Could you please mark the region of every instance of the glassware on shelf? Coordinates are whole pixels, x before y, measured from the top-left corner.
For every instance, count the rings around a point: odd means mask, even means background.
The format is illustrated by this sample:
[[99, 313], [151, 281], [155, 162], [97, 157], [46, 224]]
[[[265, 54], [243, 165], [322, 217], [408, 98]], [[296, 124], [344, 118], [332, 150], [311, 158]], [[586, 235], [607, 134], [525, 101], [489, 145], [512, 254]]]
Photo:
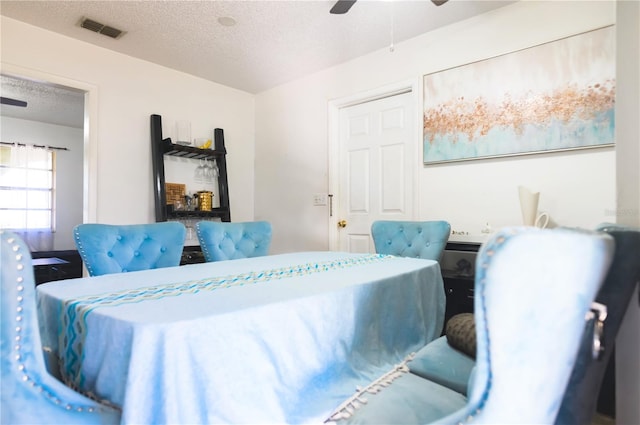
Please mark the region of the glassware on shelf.
[[205, 166], [205, 162], [202, 160], [200, 160], [198, 165], [195, 170], [194, 177], [195, 180], [200, 182], [205, 180], [205, 170], [206, 172]]
[[195, 226], [196, 220], [192, 219], [187, 219], [183, 221], [186, 229], [186, 240], [190, 240], [188, 241], [194, 240], [196, 235], [195, 230]]
[[185, 195], [185, 210], [188, 211], [193, 211], [195, 210], [194, 205], [194, 200], [192, 196], [193, 195]]
[[204, 173], [204, 181], [209, 182], [211, 182], [211, 179], [212, 167], [207, 159], [205, 158], [204, 162], [205, 162], [204, 168], [205, 166]]
[[194, 178], [197, 182], [214, 183], [219, 176], [219, 168], [216, 160], [210, 161], [206, 158], [204, 159], [200, 159], [199, 165], [196, 168], [194, 174]]
[[176, 143], [182, 145], [191, 145], [191, 125], [190, 121], [181, 120], [176, 122]]
[[211, 176], [212, 174], [212, 180], [218, 178], [219, 176], [219, 169], [216, 158], [213, 161], [212, 171]]
[[205, 138], [195, 138], [194, 141], [194, 146], [198, 148], [205, 149], [209, 149], [211, 145], [212, 144], [211, 139]]

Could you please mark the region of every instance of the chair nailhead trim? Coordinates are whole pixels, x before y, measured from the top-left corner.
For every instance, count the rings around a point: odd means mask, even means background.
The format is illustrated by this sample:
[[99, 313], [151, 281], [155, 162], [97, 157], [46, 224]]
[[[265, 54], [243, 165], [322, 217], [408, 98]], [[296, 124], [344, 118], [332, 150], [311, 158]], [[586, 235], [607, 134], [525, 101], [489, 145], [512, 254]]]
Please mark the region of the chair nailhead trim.
[[[45, 395], [51, 401], [56, 404], [61, 404], [60, 400], [55, 397], [47, 391], [44, 391], [43, 387], [38, 384], [29, 374], [29, 372], [26, 368], [24, 363], [20, 362], [22, 358], [22, 345], [18, 343], [13, 347], [17, 354], [14, 357], [17, 363], [17, 370], [22, 373], [21, 380]], [[22, 304], [24, 299], [23, 296], [19, 295], [16, 298], [18, 305], [16, 309], [18, 313], [15, 319], [16, 324], [14, 341], [21, 341], [21, 335], [22, 329], [21, 325], [23, 308]], [[16, 268], [19, 273], [25, 272], [25, 265], [21, 262], [25, 260], [23, 254], [19, 253], [20, 247], [16, 242], [15, 238], [12, 237], [5, 239], [8, 244], [12, 245], [11, 249], [17, 253], [16, 258], [18, 262]], [[97, 410], [93, 407], [81, 406], [75, 406], [68, 404], [64, 407], [68, 410], [74, 409], [78, 412], [88, 411], [94, 413], [102, 409]], [[24, 277], [20, 275], [16, 279], [17, 286], [16, 290], [21, 293], [24, 289], [23, 283]], [[0, 235], [5, 234], [1, 230]]]
[[74, 236], [77, 248], [79, 253], [88, 272], [90, 276], [93, 276], [94, 274], [93, 268], [91, 267], [89, 263], [86, 259], [86, 253], [83, 246], [79, 233], [77, 229], [74, 229]]

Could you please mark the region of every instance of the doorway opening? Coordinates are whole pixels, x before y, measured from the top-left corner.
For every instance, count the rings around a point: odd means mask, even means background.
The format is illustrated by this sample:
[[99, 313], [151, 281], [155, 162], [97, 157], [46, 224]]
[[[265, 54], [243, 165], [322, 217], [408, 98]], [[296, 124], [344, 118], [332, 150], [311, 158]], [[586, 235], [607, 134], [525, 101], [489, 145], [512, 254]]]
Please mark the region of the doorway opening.
[[60, 147], [68, 149], [57, 151], [56, 184], [55, 190], [59, 197], [54, 201], [57, 210], [55, 230], [60, 237], [53, 244], [53, 251], [75, 250], [72, 233], [73, 225], [85, 222], [95, 222], [97, 213], [96, 203], [97, 149], [97, 87], [86, 83], [42, 72], [3, 63], [1, 79], [3, 96], [23, 100], [28, 106], [18, 108], [8, 105], [2, 105], [1, 113], [2, 125], [2, 141]]
[[417, 159], [420, 153], [419, 137], [421, 120], [419, 108], [418, 81], [409, 81], [383, 87], [360, 94], [339, 99], [329, 103], [329, 187], [333, 202], [329, 226], [329, 250], [360, 252], [374, 252], [370, 233], [370, 225], [373, 220], [384, 218], [412, 220], [417, 216], [419, 187]]

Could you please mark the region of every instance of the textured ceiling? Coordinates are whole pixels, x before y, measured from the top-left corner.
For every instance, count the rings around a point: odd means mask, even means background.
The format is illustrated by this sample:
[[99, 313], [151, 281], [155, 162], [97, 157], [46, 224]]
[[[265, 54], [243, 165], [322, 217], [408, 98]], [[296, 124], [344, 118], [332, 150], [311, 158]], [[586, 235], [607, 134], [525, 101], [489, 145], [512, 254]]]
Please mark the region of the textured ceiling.
[[0, 105], [0, 114], [4, 116], [61, 125], [78, 128], [82, 128], [84, 119], [84, 92], [35, 81], [20, 79], [2, 75], [0, 79], [1, 96], [28, 102], [26, 107], [20, 107], [5, 105]]
[[[346, 15], [331, 15], [329, 11], [335, 0], [187, 1], [17, 1], [1, 0], [0, 13], [5, 16], [99, 46], [171, 68], [250, 93], [257, 93], [306, 75], [344, 62], [390, 45], [392, 40], [397, 43], [443, 26], [513, 3], [505, 0], [451, 0], [438, 8], [429, 0], [401, 0], [389, 1], [359, 0]], [[117, 40], [79, 27], [83, 17], [123, 30], [125, 34]], [[217, 20], [223, 17], [231, 17], [237, 22], [234, 26], [221, 25]]]

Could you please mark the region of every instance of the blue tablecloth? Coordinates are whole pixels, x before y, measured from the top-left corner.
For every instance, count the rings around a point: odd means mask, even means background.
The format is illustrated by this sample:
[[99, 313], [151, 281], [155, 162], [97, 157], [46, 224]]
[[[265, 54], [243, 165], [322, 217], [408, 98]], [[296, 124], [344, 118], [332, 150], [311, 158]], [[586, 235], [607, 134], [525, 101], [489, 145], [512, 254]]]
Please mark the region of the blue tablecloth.
[[61, 368], [66, 380], [83, 392], [107, 400], [123, 409], [123, 423], [150, 424], [173, 423], [320, 423], [359, 385], [364, 385], [441, 334], [446, 299], [438, 262], [378, 255], [329, 252], [307, 252], [203, 264], [52, 282], [37, 287], [43, 345], [51, 347], [61, 357]]

